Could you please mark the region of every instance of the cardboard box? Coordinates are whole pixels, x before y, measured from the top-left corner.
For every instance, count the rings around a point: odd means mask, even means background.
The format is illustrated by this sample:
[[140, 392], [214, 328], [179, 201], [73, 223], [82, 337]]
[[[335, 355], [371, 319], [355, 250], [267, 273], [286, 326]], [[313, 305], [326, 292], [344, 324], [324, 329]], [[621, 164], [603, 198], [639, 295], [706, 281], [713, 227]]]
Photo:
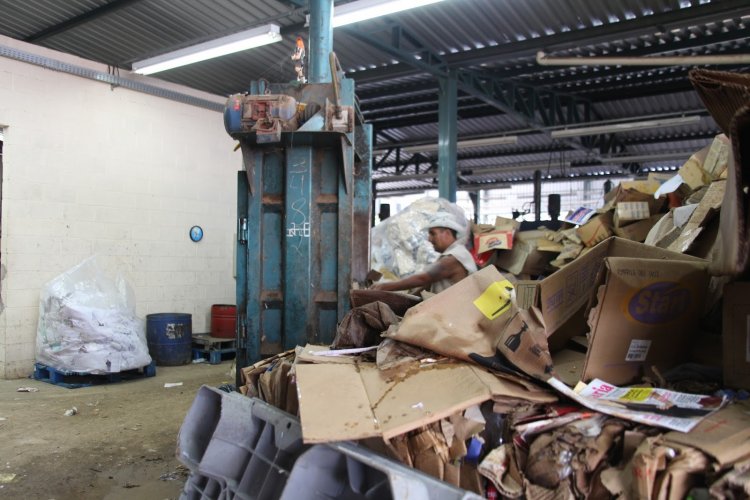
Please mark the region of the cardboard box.
[[706, 263], [703, 259], [676, 253], [667, 250], [649, 246], [615, 237], [611, 237], [598, 245], [559, 271], [539, 282], [538, 300], [537, 304], [543, 316], [548, 336], [552, 335], [569, 320], [576, 315], [581, 315], [595, 289], [597, 278], [606, 257], [628, 257], [634, 259], [651, 259], [674, 260]]
[[691, 341], [704, 310], [704, 303], [708, 284], [707, 261], [687, 261], [608, 256], [597, 280], [598, 291], [590, 304], [589, 323], [590, 327], [589, 346], [581, 377], [584, 382], [599, 378], [617, 386], [637, 382], [645, 375], [653, 375], [652, 366], [663, 372], [689, 359]]
[[492, 230], [492, 231], [475, 234], [474, 239], [474, 245], [477, 250], [477, 253], [483, 253], [488, 251], [504, 249], [511, 249], [513, 246], [513, 231], [501, 230]]
[[653, 194], [659, 187], [659, 183], [654, 180], [649, 181], [625, 181], [621, 183], [614, 189], [607, 193], [604, 198], [606, 204], [599, 210], [603, 212], [614, 209], [617, 205], [623, 202], [647, 202], [649, 206], [649, 214], [653, 214], [660, 213], [666, 202], [666, 197], [654, 198]]
[[[590, 343], [580, 377], [585, 381], [598, 377], [613, 384], [626, 384], [634, 381], [652, 365], [662, 368], [685, 360], [690, 337], [702, 313], [708, 280], [705, 260], [614, 237], [601, 243], [559, 271], [539, 282], [535, 294], [525, 291], [525, 297], [534, 296], [534, 308], [541, 315], [548, 345], [553, 353], [574, 336], [586, 334], [586, 318], [590, 319]], [[505, 334], [506, 339], [518, 325], [512, 323]], [[540, 364], [536, 372], [541, 372], [545, 367]], [[667, 308], [663, 315], [660, 308]]]
[[516, 275], [526, 274], [536, 276], [546, 272], [552, 259], [557, 255], [553, 252], [549, 252], [543, 251], [538, 248], [538, 240], [542, 239], [546, 241], [544, 231], [535, 230], [518, 232], [515, 236], [513, 249], [507, 251], [503, 250], [498, 251], [496, 256], [495, 265], [499, 268]]
[[520, 224], [518, 221], [497, 216], [494, 225], [484, 224], [473, 224], [472, 231], [474, 235], [474, 245], [478, 254], [493, 250], [506, 249], [512, 249], [514, 235]]
[[750, 389], [750, 282], [736, 282], [725, 285], [723, 291], [723, 324], [722, 329], [724, 385], [728, 387]]
[[621, 201], [617, 204], [615, 209], [614, 222], [615, 228], [624, 225], [623, 223], [631, 222], [646, 219], [650, 217], [649, 203], [644, 201], [630, 202]]
[[592, 247], [613, 235], [612, 231], [613, 217], [611, 212], [598, 215], [592, 218], [585, 224], [577, 228], [576, 232], [580, 238], [584, 246], [588, 247]]

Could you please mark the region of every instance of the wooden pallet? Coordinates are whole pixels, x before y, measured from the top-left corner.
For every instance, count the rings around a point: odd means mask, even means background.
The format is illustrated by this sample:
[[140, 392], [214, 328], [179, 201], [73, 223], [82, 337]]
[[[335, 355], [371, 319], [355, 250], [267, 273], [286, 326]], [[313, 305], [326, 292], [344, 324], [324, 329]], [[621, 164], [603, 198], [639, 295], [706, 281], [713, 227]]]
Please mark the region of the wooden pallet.
[[156, 376], [156, 365], [153, 361], [148, 365], [137, 369], [98, 375], [60, 369], [52, 367], [39, 363], [35, 363], [35, 369], [33, 375], [33, 379], [68, 388], [77, 388], [110, 383], [114, 383]]
[[233, 358], [236, 354], [235, 339], [222, 338], [218, 337], [212, 337], [206, 334], [193, 334], [193, 347], [192, 352], [193, 356], [193, 360], [206, 359], [209, 364], [219, 364], [222, 360]]

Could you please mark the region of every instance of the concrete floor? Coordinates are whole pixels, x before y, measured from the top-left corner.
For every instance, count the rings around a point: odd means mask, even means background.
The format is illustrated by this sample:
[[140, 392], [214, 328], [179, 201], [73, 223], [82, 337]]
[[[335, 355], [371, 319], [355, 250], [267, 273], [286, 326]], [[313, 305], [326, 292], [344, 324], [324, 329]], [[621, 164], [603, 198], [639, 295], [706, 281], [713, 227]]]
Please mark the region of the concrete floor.
[[[69, 389], [30, 379], [0, 380], [0, 498], [47, 499], [161, 499], [178, 497], [185, 479], [185, 471], [174, 457], [178, 430], [201, 384], [217, 386], [223, 383], [234, 383], [234, 376], [230, 374], [231, 360], [217, 365], [199, 364], [176, 367], [158, 367], [156, 376], [132, 381], [75, 389]], [[16, 392], [19, 387], [33, 387], [39, 392]], [[64, 416], [65, 411], [74, 407], [79, 411], [75, 416]], [[182, 382], [182, 386], [165, 388], [164, 384]]]

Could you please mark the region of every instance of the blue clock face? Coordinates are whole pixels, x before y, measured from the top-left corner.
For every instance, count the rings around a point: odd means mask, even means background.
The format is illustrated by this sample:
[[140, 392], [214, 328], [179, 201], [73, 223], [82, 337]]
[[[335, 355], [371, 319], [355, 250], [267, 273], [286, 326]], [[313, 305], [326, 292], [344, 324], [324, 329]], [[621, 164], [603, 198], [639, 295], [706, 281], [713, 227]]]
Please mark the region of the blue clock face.
[[196, 225], [190, 228], [189, 234], [192, 241], [197, 242], [201, 240], [203, 236], [203, 231], [201, 227]]

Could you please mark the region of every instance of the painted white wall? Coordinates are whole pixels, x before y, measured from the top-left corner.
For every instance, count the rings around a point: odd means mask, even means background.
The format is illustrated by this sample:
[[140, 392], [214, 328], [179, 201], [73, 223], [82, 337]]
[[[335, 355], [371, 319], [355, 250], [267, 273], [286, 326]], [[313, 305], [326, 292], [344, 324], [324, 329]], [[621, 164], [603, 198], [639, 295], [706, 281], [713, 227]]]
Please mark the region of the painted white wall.
[[[224, 130], [221, 113], [144, 94], [0, 57], [0, 127], [4, 127], [4, 150], [2, 188], [2, 221], [0, 298], [4, 306], [0, 316], [0, 378], [24, 377], [33, 370], [39, 295], [44, 283], [95, 253], [111, 276], [120, 270], [134, 288], [139, 316], [155, 312], [191, 312], [194, 332], [208, 332], [211, 303], [234, 303], [233, 253], [236, 213], [236, 172], [241, 166], [241, 156]], [[105, 72], [107, 67], [2, 37], [2, 43]], [[206, 236], [195, 244], [187, 237], [190, 226], [201, 225]], [[179, 87], [179, 91], [223, 103], [223, 98]]]

